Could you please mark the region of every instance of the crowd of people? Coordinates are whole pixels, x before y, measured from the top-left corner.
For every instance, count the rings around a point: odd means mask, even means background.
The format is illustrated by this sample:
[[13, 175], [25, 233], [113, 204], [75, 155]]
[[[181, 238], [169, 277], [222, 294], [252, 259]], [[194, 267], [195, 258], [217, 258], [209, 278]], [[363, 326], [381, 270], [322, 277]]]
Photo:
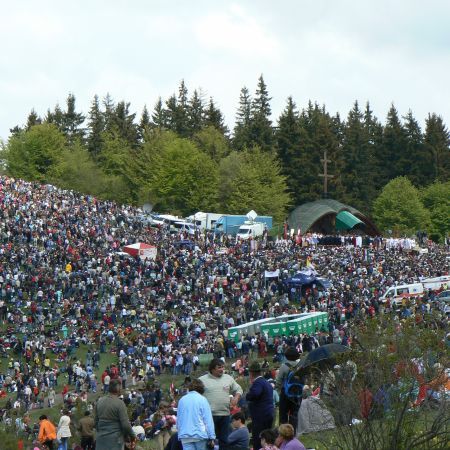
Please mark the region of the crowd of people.
[[[394, 283], [411, 283], [421, 277], [441, 276], [449, 271], [445, 248], [432, 244], [426, 253], [415, 253], [401, 244], [407, 241], [343, 239], [338, 246], [308, 238], [287, 240], [265, 239], [249, 245], [231, 237], [198, 230], [194, 237], [181, 233], [173, 234], [164, 226], [152, 227], [142, 220], [142, 210], [129, 206], [123, 206], [55, 187], [1, 176], [0, 182], [0, 320], [3, 330], [0, 345], [2, 363], [0, 396], [6, 397], [3, 412], [3, 420], [12, 420], [12, 412], [32, 410], [61, 403], [70, 410], [81, 401], [90, 414], [94, 406], [90, 405], [89, 396], [102, 391], [107, 394], [119, 379], [125, 405], [131, 406], [132, 423], [144, 428], [144, 436], [158, 439], [162, 448], [166, 445], [174, 422], [172, 397], [162, 390], [157, 378], [163, 375], [183, 375], [188, 379], [181, 389], [187, 389], [191, 379], [201, 375], [199, 367], [203, 355], [236, 360], [237, 373], [250, 373], [250, 362], [256, 354], [264, 359], [272, 351], [281, 363], [288, 347], [301, 354], [330, 341], [351, 345], [350, 323], [354, 317], [364, 318], [380, 314], [424, 314], [433, 304], [434, 292], [426, 293], [424, 302], [414, 305], [405, 304], [400, 311], [379, 300], [382, 293]], [[262, 335], [244, 337], [237, 342], [228, 337], [228, 328], [258, 319], [309, 311], [326, 311], [329, 315], [329, 327], [310, 334], [287, 335], [273, 338]], [[314, 284], [299, 287], [286, 284], [286, 280], [305, 266], [312, 267], [332, 284], [328, 290]], [[125, 245], [143, 241], [158, 247], [155, 260], [132, 257], [122, 251]], [[217, 410], [212, 402], [211, 408], [216, 438], [224, 445], [225, 434], [216, 433], [223, 416], [230, 417], [229, 410]], [[99, 368], [106, 353], [116, 355], [115, 363], [99, 374]], [[243, 395], [231, 380], [228, 387], [234, 386], [233, 395]], [[266, 271], [279, 273], [275, 278], [265, 278]], [[208, 376], [200, 378], [208, 392]], [[270, 434], [265, 433], [266, 442], [270, 445]], [[258, 434], [270, 427], [259, 427]]]

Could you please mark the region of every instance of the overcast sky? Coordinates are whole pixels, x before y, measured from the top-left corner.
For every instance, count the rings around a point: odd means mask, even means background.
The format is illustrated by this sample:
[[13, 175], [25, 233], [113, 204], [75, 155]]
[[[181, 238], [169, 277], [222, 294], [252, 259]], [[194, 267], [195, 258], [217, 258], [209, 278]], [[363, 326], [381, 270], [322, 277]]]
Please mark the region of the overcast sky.
[[0, 137], [6, 140], [13, 125], [23, 124], [32, 107], [41, 115], [58, 102], [63, 106], [69, 91], [76, 96], [78, 109], [87, 114], [94, 93], [102, 97], [109, 92], [115, 101], [124, 100], [131, 102], [131, 110], [139, 116], [145, 103], [151, 111], [159, 95], [165, 99], [177, 90], [180, 80], [184, 79], [190, 92], [200, 88], [206, 97], [212, 96], [225, 115], [228, 124], [233, 126], [240, 90], [245, 85], [254, 93], [259, 75], [263, 74], [272, 98], [273, 120], [277, 118], [290, 94], [301, 109], [311, 100], [326, 105], [328, 111], [346, 116], [355, 100], [364, 103], [369, 100], [376, 116], [383, 122], [392, 101], [402, 116], [410, 109], [422, 125], [429, 111], [443, 116], [446, 125], [450, 123], [450, 1], [370, 0], [250, 0], [246, 1], [192, 0], [103, 0], [50, 1], [0, 0]]

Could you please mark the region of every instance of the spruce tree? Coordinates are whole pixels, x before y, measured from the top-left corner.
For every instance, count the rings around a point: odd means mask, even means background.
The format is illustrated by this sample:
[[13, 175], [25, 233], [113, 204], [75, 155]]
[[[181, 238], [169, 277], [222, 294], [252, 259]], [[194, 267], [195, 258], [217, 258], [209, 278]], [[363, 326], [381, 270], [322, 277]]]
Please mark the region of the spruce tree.
[[384, 186], [380, 174], [384, 169], [380, 168], [380, 160], [379, 158], [382, 153], [383, 141], [383, 127], [377, 118], [373, 115], [373, 111], [371, 110], [369, 102], [367, 102], [364, 114], [364, 126], [367, 136], [369, 161], [370, 163], [370, 169], [372, 172], [372, 177], [373, 185], [371, 188], [369, 204], [372, 205], [373, 201], [381, 188]]
[[299, 114], [296, 106], [291, 96], [287, 99], [287, 105], [279, 117], [275, 134], [276, 150], [281, 166], [282, 173], [286, 176], [287, 184], [290, 192], [292, 193], [294, 204], [298, 203], [297, 193], [302, 182], [302, 172], [299, 161], [301, 140], [302, 140], [302, 135], [299, 122]]
[[261, 75], [258, 80], [257, 88], [254, 99], [251, 106], [251, 117], [250, 124], [251, 132], [250, 132], [252, 144], [257, 145], [264, 151], [272, 151], [274, 140], [273, 136], [272, 123], [270, 119], [271, 113], [270, 101], [272, 97], [269, 97], [268, 91], [262, 75]]
[[113, 119], [115, 112], [115, 103], [109, 93], [107, 93], [103, 100], [103, 105], [104, 109], [103, 113], [104, 121], [104, 125], [105, 131], [109, 132], [112, 131], [113, 127]]
[[233, 143], [234, 148], [238, 150], [242, 150], [242, 149], [250, 146], [251, 142], [251, 128], [250, 124], [251, 120], [251, 112], [252, 102], [251, 97], [249, 91], [246, 87], [243, 87], [240, 92], [239, 105], [236, 116], [236, 121], [234, 130]]
[[138, 128], [134, 122], [136, 114], [129, 111], [130, 103], [125, 103], [125, 101], [121, 101], [117, 103], [114, 113], [112, 117], [112, 126], [114, 130], [118, 135], [122, 139], [126, 141], [131, 148], [136, 148], [139, 143], [138, 132]]
[[204, 121], [205, 127], [212, 126], [221, 132], [224, 136], [228, 135], [229, 131], [224, 121], [224, 117], [220, 109], [216, 107], [212, 97], [210, 98], [208, 106], [205, 111]]
[[434, 113], [427, 115], [424, 140], [425, 146], [425, 150], [432, 158], [432, 165], [430, 165], [425, 168], [429, 174], [429, 181], [440, 181], [445, 182], [450, 179], [450, 134], [441, 117]]
[[105, 126], [105, 119], [104, 115], [100, 109], [99, 97], [95, 95], [90, 108], [88, 116], [88, 128], [87, 147], [89, 152], [92, 156], [97, 157], [101, 153], [103, 144], [103, 134]]
[[27, 118], [27, 120], [25, 128], [28, 132], [30, 129], [30, 128], [36, 125], [38, 125], [42, 123], [42, 121], [41, 119], [33, 108], [29, 114]]
[[193, 94], [188, 103], [187, 112], [188, 110], [188, 132], [190, 138], [195, 134], [201, 130], [204, 125], [204, 108], [202, 99], [198, 91], [194, 90]]
[[177, 104], [175, 111], [174, 120], [174, 131], [181, 137], [189, 137], [189, 109], [188, 94], [188, 90], [183, 79], [180, 84], [178, 93]]
[[175, 95], [171, 95], [166, 102], [165, 112], [167, 129], [176, 133], [177, 129], [178, 109], [178, 103]]
[[342, 201], [364, 211], [369, 211], [374, 196], [373, 187], [373, 179], [374, 175], [373, 164], [371, 154], [371, 147], [369, 134], [364, 122], [364, 113], [360, 110], [357, 100], [349, 114], [344, 129], [340, 161], [341, 167], [336, 171], [342, 178], [337, 182], [343, 185]]
[[383, 132], [383, 146], [381, 155], [378, 155], [379, 159], [379, 168], [383, 186], [396, 177], [406, 175], [407, 170], [406, 166], [408, 158], [406, 151], [407, 146], [405, 129], [404, 129], [397, 112], [396, 108], [392, 105], [387, 115], [387, 120]]
[[141, 117], [140, 122], [138, 127], [139, 139], [142, 142], [144, 139], [145, 133], [150, 127], [150, 116], [146, 106], [145, 104], [141, 115]]
[[84, 123], [85, 117], [82, 113], [77, 113], [75, 104], [76, 102], [75, 96], [73, 94], [69, 94], [66, 100], [66, 104], [67, 108], [63, 115], [63, 131], [67, 138], [69, 144], [73, 144], [77, 140], [83, 142], [85, 134], [85, 130], [80, 126]]
[[427, 154], [425, 148], [423, 141], [423, 135], [419, 124], [410, 110], [404, 118], [404, 126], [406, 138], [407, 152], [409, 159], [409, 167], [406, 173], [408, 177], [416, 186], [428, 184], [430, 181], [426, 175], [426, 167], [430, 167], [432, 163], [431, 155]]
[[153, 112], [151, 116], [151, 124], [150, 124], [152, 128], [156, 128], [161, 130], [167, 128], [167, 114], [164, 109], [163, 104], [161, 97], [159, 97], [155, 105]]

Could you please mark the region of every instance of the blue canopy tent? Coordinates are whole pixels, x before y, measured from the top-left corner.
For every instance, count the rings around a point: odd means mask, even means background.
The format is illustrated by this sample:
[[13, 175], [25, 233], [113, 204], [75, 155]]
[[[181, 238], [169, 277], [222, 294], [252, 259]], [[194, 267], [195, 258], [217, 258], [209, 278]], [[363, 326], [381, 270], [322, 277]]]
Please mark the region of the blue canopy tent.
[[195, 244], [193, 241], [189, 240], [179, 240], [181, 241], [176, 241], [172, 244], [176, 247], [179, 248], [185, 248], [189, 250], [195, 250]]
[[287, 284], [296, 286], [313, 283], [316, 279], [316, 275], [311, 273], [312, 274], [301, 273], [303, 272], [299, 272], [292, 277], [286, 279], [285, 282]]

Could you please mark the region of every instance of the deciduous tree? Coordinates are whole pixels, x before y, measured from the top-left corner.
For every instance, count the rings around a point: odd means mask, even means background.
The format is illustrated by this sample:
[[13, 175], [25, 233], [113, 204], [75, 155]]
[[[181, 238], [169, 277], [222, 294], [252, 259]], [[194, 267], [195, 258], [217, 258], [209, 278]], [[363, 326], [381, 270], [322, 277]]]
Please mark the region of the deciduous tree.
[[419, 196], [419, 192], [406, 177], [398, 177], [387, 184], [383, 189], [381, 193], [374, 203], [373, 215], [379, 228], [384, 231], [391, 230], [398, 236], [405, 235], [414, 235], [417, 230], [427, 229], [430, 222], [430, 216], [429, 212], [424, 206]]

